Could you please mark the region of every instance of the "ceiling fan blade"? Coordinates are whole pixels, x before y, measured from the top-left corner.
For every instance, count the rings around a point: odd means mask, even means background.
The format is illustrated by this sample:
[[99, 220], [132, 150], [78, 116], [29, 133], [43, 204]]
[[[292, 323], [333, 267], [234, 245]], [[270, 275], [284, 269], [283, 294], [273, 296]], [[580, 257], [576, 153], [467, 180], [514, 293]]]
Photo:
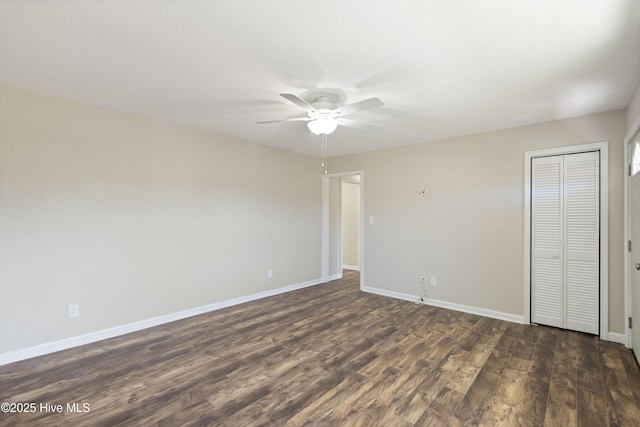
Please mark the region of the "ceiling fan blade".
[[301, 108], [307, 111], [316, 111], [316, 108], [312, 105], [295, 95], [286, 93], [281, 93], [280, 95], [289, 101], [295, 104]]
[[256, 122], [256, 123], [261, 124], [272, 123], [283, 122], [302, 121], [309, 121], [314, 119], [307, 117], [301, 117], [299, 118], [294, 118], [277, 120], [263, 121]]
[[340, 107], [333, 111], [332, 115], [336, 117], [349, 115], [359, 111], [370, 109], [382, 106], [385, 104], [379, 99], [374, 97], [361, 101], [351, 104]]
[[346, 118], [342, 117], [339, 117], [335, 119], [338, 124], [341, 125], [361, 130], [367, 131], [377, 129], [378, 127], [370, 124], [361, 122]]

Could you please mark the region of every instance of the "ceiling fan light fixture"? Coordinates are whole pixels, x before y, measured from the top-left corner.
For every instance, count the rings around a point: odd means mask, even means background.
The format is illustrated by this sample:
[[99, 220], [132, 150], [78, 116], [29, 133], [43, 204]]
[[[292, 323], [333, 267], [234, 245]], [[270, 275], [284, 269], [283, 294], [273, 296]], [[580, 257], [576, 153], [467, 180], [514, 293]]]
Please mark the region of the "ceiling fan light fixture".
[[310, 131], [316, 135], [328, 135], [335, 131], [338, 125], [337, 121], [332, 118], [321, 118], [307, 122], [307, 125]]

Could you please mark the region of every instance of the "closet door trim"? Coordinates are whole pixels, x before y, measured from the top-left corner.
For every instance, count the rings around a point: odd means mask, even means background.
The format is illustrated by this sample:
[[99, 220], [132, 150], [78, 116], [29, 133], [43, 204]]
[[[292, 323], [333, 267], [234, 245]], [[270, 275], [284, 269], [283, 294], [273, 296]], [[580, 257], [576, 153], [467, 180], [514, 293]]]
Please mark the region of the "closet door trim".
[[600, 271], [600, 339], [610, 340], [608, 321], [609, 313], [608, 258], [608, 141], [601, 142], [531, 151], [524, 152], [524, 307], [524, 323], [531, 324], [531, 183], [532, 175], [531, 166], [532, 158], [596, 151], [600, 153], [600, 218]]

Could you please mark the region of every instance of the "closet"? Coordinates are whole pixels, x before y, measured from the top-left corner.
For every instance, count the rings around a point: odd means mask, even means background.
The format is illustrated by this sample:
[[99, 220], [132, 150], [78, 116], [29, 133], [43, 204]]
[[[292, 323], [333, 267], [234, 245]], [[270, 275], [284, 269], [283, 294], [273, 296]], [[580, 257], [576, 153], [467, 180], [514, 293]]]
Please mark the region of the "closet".
[[594, 334], [599, 334], [600, 220], [600, 151], [531, 158], [531, 322]]

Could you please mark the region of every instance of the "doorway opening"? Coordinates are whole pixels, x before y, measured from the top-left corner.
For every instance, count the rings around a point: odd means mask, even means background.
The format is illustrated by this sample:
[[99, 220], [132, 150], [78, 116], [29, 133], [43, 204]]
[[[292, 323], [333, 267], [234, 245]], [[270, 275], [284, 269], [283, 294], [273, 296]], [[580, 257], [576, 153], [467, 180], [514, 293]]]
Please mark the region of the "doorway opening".
[[343, 269], [350, 271], [359, 271], [360, 287], [363, 283], [363, 236], [363, 171], [354, 171], [323, 175], [322, 188], [323, 192], [322, 251], [322, 274], [323, 282], [342, 278]]
[[353, 175], [340, 178], [340, 191], [341, 195], [340, 214], [341, 266], [342, 270], [351, 270], [360, 271], [360, 219], [361, 215], [360, 210], [360, 175]]

